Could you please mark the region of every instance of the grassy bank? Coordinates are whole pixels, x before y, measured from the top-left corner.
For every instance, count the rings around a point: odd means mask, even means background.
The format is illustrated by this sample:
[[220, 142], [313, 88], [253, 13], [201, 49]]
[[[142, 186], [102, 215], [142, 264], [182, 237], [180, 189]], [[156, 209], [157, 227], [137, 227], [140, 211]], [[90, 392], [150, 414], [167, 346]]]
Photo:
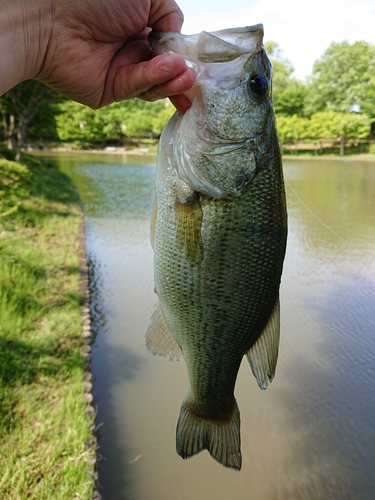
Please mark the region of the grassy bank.
[[83, 400], [83, 381], [84, 369], [81, 353], [83, 349], [79, 257], [79, 241], [80, 213], [74, 188], [68, 178], [51, 165], [44, 165], [31, 157], [26, 157], [24, 166], [7, 160], [0, 155], [0, 499], [5, 500], [55, 500], [92, 499], [95, 450], [89, 444], [92, 420], [87, 415], [87, 406]]

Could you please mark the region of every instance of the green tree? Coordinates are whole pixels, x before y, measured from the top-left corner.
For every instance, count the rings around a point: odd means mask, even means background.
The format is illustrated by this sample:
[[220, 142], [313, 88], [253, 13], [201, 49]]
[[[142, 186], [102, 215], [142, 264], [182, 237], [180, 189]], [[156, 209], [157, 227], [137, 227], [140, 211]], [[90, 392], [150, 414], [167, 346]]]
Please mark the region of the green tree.
[[312, 115], [310, 119], [310, 123], [307, 132], [307, 137], [313, 142], [318, 142], [324, 139], [338, 140], [340, 143], [340, 153], [342, 156], [345, 152], [345, 139], [363, 139], [369, 137], [370, 127], [370, 119], [367, 115], [352, 113], [339, 113], [331, 111], [329, 112], [319, 112]]
[[357, 108], [375, 118], [375, 46], [363, 41], [351, 44], [347, 42], [337, 43], [332, 43], [320, 59], [314, 63], [313, 73], [306, 102], [306, 111], [308, 115], [321, 111], [333, 111], [345, 113]]
[[99, 112], [80, 104], [73, 101], [67, 100], [60, 104], [60, 114], [56, 117], [58, 137], [62, 141], [74, 141], [81, 145], [87, 143], [98, 141], [104, 141], [105, 137], [103, 130], [105, 122], [101, 121]]
[[273, 94], [273, 102], [275, 111], [277, 115], [292, 116], [294, 115], [303, 116], [304, 112], [304, 105], [307, 92], [307, 88], [305, 84], [293, 77], [294, 67], [290, 61], [282, 57], [282, 51], [276, 42], [266, 42], [265, 47], [270, 59], [273, 69], [273, 78], [272, 82]]
[[334, 120], [337, 113], [330, 111], [332, 112], [319, 112], [312, 114], [308, 122], [308, 126], [306, 132], [306, 138], [313, 143], [317, 143], [325, 139], [336, 139], [338, 136], [337, 132], [334, 131]]
[[285, 116], [281, 115], [277, 116], [277, 123], [280, 142], [283, 144], [292, 144], [298, 140], [304, 139], [310, 142], [317, 144], [326, 139], [339, 141], [340, 145], [340, 154], [344, 155], [345, 149], [345, 141], [348, 139], [358, 140], [359, 139], [365, 139], [369, 136], [370, 126], [370, 119], [367, 115], [352, 113], [339, 113], [332, 111], [314, 113], [309, 119], [296, 116]]
[[61, 99], [61, 96], [39, 82], [32, 80], [21, 83], [0, 98], [0, 108], [2, 119], [2, 132], [8, 148], [16, 151], [16, 160], [20, 160], [21, 149], [22, 149], [29, 130], [33, 123], [36, 124], [36, 118], [39, 117], [39, 126], [44, 119], [44, 126], [49, 119], [51, 124], [52, 118], [57, 111], [55, 104]]
[[166, 99], [148, 103], [141, 101], [137, 102], [142, 104], [132, 114], [131, 118], [128, 119], [128, 129], [131, 136], [160, 136], [163, 129], [169, 119], [175, 111], [175, 109], [169, 101]]
[[134, 99], [113, 104], [98, 110], [93, 110], [72, 101], [67, 101], [61, 104], [61, 113], [56, 119], [59, 138], [63, 141], [73, 141], [81, 145], [87, 145], [100, 142], [104, 144], [106, 140], [117, 140], [122, 144], [145, 135], [158, 136], [174, 111], [173, 107], [166, 99], [150, 103]]
[[306, 118], [302, 118], [295, 115], [289, 116], [281, 115], [277, 115], [277, 124], [279, 139], [282, 144], [288, 144], [292, 143], [297, 140], [305, 139], [309, 125], [309, 120]]
[[352, 113], [337, 113], [333, 120], [333, 135], [337, 136], [340, 143], [340, 155], [345, 155], [345, 139], [363, 139], [368, 137], [370, 132], [370, 119], [367, 115]]

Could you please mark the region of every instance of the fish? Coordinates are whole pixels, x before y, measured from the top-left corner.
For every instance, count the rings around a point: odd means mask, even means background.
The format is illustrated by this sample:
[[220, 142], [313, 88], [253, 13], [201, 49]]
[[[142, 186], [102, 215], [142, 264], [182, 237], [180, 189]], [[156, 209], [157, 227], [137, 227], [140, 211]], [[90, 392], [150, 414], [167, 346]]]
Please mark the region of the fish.
[[287, 238], [287, 218], [281, 157], [272, 101], [271, 80], [272, 68], [263, 46], [263, 25], [259, 25], [188, 35], [177, 33], [151, 32], [149, 39], [156, 54], [177, 53], [184, 57], [187, 65], [195, 69], [197, 77], [193, 88], [185, 93], [192, 105], [185, 114], [175, 113], [165, 127], [160, 138], [156, 166], [156, 193], [151, 225], [151, 238], [154, 251], [154, 283], [159, 302], [150, 320], [145, 336], [146, 347], [153, 354], [176, 359], [185, 358], [190, 386], [181, 407], [176, 430], [176, 451], [185, 460], [206, 449], [217, 462], [228, 468], [240, 470], [242, 465], [239, 409], [234, 394], [235, 385], [242, 357], [246, 356], [260, 388], [265, 390], [274, 377], [279, 349], [280, 329], [279, 291]]

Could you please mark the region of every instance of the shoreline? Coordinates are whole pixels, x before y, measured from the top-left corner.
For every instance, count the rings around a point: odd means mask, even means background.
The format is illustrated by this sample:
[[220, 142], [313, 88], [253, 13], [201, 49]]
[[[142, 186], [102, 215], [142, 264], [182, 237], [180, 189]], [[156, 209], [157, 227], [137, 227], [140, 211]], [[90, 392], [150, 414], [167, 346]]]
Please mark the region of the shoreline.
[[99, 492], [99, 480], [97, 468], [98, 460], [98, 443], [94, 418], [96, 411], [94, 406], [93, 387], [92, 360], [92, 350], [91, 346], [94, 340], [91, 324], [90, 293], [89, 268], [87, 258], [85, 224], [85, 218], [80, 201], [79, 199], [80, 211], [80, 219], [78, 241], [79, 248], [78, 253], [79, 259], [81, 303], [82, 321], [82, 331], [81, 333], [84, 343], [81, 354], [83, 360], [84, 374], [82, 382], [83, 388], [83, 397], [84, 401], [87, 405], [87, 415], [90, 420], [93, 420], [92, 428], [92, 433], [88, 443], [95, 451], [95, 458], [93, 463], [94, 473], [93, 477], [94, 481], [92, 497], [92, 500], [103, 500]]
[[97, 467], [98, 449], [92, 388], [91, 345], [93, 338], [90, 315], [90, 296], [83, 213], [73, 183], [55, 167], [45, 165], [26, 154], [22, 164], [0, 158], [3, 177], [13, 182], [13, 191], [5, 191], [3, 216], [0, 220], [1, 252], [2, 262], [0, 280], [3, 301], [1, 305], [1, 344], [0, 397], [2, 401], [2, 425], [0, 429], [0, 469], [4, 472], [0, 484], [1, 498], [18, 497], [43, 500], [50, 497], [50, 492], [64, 490], [66, 497], [99, 500]]
[[[103, 149], [75, 149], [63, 147], [54, 147], [52, 148], [48, 148], [28, 150], [27, 153], [30, 153], [38, 157], [48, 156], [50, 154], [83, 154], [121, 156], [125, 156], [154, 157], [156, 160], [157, 152], [150, 152], [148, 148], [140, 148], [128, 149], [121, 147], [110, 147]], [[335, 155], [320, 155], [320, 156], [300, 154], [294, 155], [282, 155], [282, 160], [311, 160], [316, 161], [333, 160], [356, 161], [362, 161], [375, 162], [375, 154], [363, 153], [362, 154], [344, 155], [345, 156]]]
[[124, 155], [135, 156], [157, 156], [157, 152], [150, 152], [149, 148], [140, 148], [128, 149], [120, 147], [110, 147], [102, 149], [77, 149], [61, 147], [53, 147], [51, 148], [35, 149], [24, 151], [30, 154], [38, 156], [43, 156], [52, 153], [75, 154], [85, 154], [116, 155], [120, 156]]

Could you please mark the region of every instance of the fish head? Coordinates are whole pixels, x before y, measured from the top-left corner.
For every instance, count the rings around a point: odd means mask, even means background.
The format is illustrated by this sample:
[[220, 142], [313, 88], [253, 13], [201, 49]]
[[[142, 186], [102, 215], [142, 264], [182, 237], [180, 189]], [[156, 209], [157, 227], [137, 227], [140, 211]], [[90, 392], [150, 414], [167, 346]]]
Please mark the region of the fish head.
[[252, 180], [262, 167], [275, 128], [271, 89], [272, 67], [263, 46], [263, 26], [259, 24], [254, 26], [222, 30], [210, 33], [204, 31], [195, 35], [185, 35], [178, 33], [151, 32], [149, 38], [155, 54], [177, 53], [183, 56], [187, 65], [193, 68], [197, 74], [195, 86], [183, 94], [192, 102], [191, 107], [176, 123], [173, 140], [176, 149], [174, 167], [180, 177], [195, 190], [213, 197], [238, 196], [247, 190]]

